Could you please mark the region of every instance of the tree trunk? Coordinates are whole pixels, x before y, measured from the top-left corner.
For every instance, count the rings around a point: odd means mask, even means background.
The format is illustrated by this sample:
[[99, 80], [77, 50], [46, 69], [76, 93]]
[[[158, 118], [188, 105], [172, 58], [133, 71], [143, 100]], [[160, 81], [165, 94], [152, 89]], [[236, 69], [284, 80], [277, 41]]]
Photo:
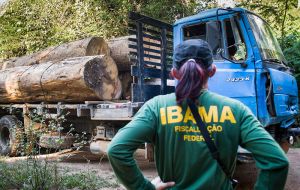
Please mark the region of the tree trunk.
[[0, 71], [0, 102], [5, 103], [42, 102], [40, 101], [51, 102], [79, 102], [97, 100], [106, 100], [117, 99], [120, 97], [122, 89], [120, 81], [118, 77], [118, 70], [112, 58], [108, 56], [86, 56], [67, 59], [56, 63], [50, 62], [29, 66], [16, 67]]
[[119, 72], [119, 78], [121, 82], [122, 86], [122, 99], [127, 100], [131, 100], [131, 85], [133, 81], [133, 77], [132, 77], [130, 72]]
[[97, 37], [91, 37], [85, 39], [63, 44], [56, 46], [50, 47], [44, 50], [28, 55], [17, 58], [12, 58], [3, 62], [2, 65], [2, 69], [10, 68], [20, 66], [27, 66], [46, 62], [50, 61], [54, 62], [58, 62], [68, 58], [75, 57], [89, 56], [96, 55], [104, 54], [105, 55], [109, 55], [109, 48], [107, 44], [103, 38]]
[[[136, 50], [128, 48], [129, 44], [136, 45], [136, 43], [129, 41], [129, 38], [135, 38], [135, 36], [124, 36], [118, 38], [112, 39], [108, 41], [108, 45], [110, 49], [111, 55], [110, 53], [111, 56], [115, 61], [120, 72], [121, 71], [130, 71], [130, 68], [132, 64], [130, 61], [130, 51], [131, 51], [135, 52]], [[144, 52], [145, 58], [144, 56], [144, 61], [147, 61], [157, 63], [161, 63], [160, 59], [151, 58], [146, 55], [161, 56], [159, 53], [155, 53], [151, 52], [145, 50]], [[143, 41], [146, 42], [155, 43], [159, 45], [162, 42], [145, 37], [144, 36]], [[144, 44], [144, 48], [161, 51], [161, 48], [159, 47]], [[133, 57], [131, 57], [135, 59], [137, 58]]]
[[117, 65], [119, 71], [129, 71], [130, 69], [131, 62], [130, 61], [130, 56], [129, 54], [130, 50], [128, 46], [128, 45], [133, 42], [128, 41], [131, 36], [125, 36], [123, 37], [115, 38], [108, 41], [108, 45], [110, 49], [111, 57], [113, 58]]
[[[102, 38], [98, 37], [92, 37], [84, 39], [47, 48], [47, 49], [28, 55], [16, 58], [6, 59], [0, 60], [2, 70], [5, 69], [20, 66], [27, 66], [36, 64], [43, 63], [50, 61], [54, 62], [58, 62], [68, 58], [75, 57], [98, 55], [102, 54], [105, 55], [109, 55], [113, 58], [117, 65], [119, 71], [130, 71], [131, 64], [130, 59], [130, 51], [136, 51], [128, 47], [129, 44], [137, 45], [134, 43], [129, 41], [129, 38], [134, 36], [125, 36], [109, 40], [107, 44]], [[160, 60], [155, 59], [145, 56], [145, 61], [160, 63]], [[151, 55], [160, 56], [160, 54], [144, 51], [145, 55]], [[147, 45], [143, 47], [156, 50], [160, 50], [160, 48], [155, 47]], [[157, 43], [158, 42], [144, 37], [144, 41]]]

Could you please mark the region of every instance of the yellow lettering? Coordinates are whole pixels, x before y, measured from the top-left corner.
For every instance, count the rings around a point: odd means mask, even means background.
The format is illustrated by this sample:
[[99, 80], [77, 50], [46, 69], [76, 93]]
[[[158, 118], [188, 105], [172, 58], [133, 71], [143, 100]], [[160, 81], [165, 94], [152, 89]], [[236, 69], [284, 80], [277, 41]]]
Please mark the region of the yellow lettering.
[[205, 107], [201, 106], [199, 109], [199, 112], [202, 119], [204, 121], [207, 123], [212, 122], [213, 119], [213, 122], [218, 122], [218, 111], [217, 106], [210, 106], [209, 109], [208, 113], [206, 112]]
[[188, 139], [189, 135], [184, 135], [184, 141], [188, 141]]
[[212, 130], [212, 126], [208, 126], [207, 129], [209, 132], [210, 134]]
[[198, 128], [199, 127], [192, 127], [192, 126], [188, 128], [190, 129], [186, 132], [194, 132], [192, 133], [200, 132]]
[[209, 132], [209, 133], [216, 132], [221, 132], [222, 130], [222, 126], [218, 125], [219, 126], [214, 125], [212, 126], [208, 126], [207, 129]]
[[181, 126], [180, 128], [180, 132], [186, 132], [188, 128], [187, 126]]
[[186, 123], [190, 120], [191, 121], [195, 124], [196, 124], [196, 122], [193, 116], [189, 107], [188, 106], [184, 119], [184, 123]]
[[198, 127], [190, 126], [175, 126], [174, 129], [175, 132], [187, 132], [185, 133], [191, 132], [195, 133], [200, 132], [199, 128]]
[[199, 138], [200, 140], [198, 141], [204, 141], [204, 140], [203, 136], [197, 136], [201, 138]]
[[166, 112], [165, 108], [160, 108], [161, 123], [162, 125], [166, 125], [167, 124], [166, 117]]
[[174, 123], [181, 122], [183, 118], [182, 114], [181, 111], [182, 113], [182, 108], [179, 106], [169, 106], [171, 107], [167, 107], [167, 114], [168, 122], [169, 124]]
[[227, 120], [228, 120], [232, 123], [236, 123], [235, 117], [234, 116], [232, 112], [230, 107], [228, 106], [224, 106], [221, 114], [220, 121], [222, 123], [224, 123], [226, 119]]
[[202, 135], [201, 136], [197, 135], [184, 135], [183, 137], [184, 141], [204, 141], [204, 139]]

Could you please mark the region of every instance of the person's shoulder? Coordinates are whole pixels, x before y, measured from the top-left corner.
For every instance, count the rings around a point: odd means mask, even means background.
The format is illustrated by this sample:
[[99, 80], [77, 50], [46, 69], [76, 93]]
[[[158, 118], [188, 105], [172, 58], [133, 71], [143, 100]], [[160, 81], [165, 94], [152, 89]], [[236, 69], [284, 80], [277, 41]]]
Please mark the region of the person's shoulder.
[[214, 92], [208, 91], [207, 90], [205, 95], [207, 99], [208, 98], [213, 102], [220, 105], [225, 106], [235, 107], [239, 108], [243, 108], [246, 106], [243, 103], [236, 99], [235, 99], [218, 94]]
[[176, 97], [175, 93], [169, 93], [171, 94], [160, 95], [156, 96], [149, 100], [151, 101], [160, 102], [160, 103], [169, 102], [176, 102]]
[[175, 93], [169, 93], [171, 94], [159, 95], [154, 97], [145, 102], [146, 105], [152, 107], [152, 108], [157, 107], [165, 106], [176, 103], [176, 98]]

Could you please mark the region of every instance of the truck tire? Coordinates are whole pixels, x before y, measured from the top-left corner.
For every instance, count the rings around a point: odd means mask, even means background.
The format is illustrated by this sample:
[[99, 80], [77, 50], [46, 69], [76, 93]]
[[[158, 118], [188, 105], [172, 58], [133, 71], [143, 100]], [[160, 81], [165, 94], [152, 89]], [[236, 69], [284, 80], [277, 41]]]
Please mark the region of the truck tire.
[[280, 146], [286, 154], [287, 154], [291, 145], [290, 144], [288, 141], [284, 141], [279, 143]]
[[255, 163], [237, 163], [234, 175], [234, 179], [237, 179], [239, 183], [238, 182], [237, 190], [250, 190], [254, 189], [254, 185], [255, 185], [259, 170], [256, 167]]
[[21, 147], [22, 140], [24, 136], [22, 125], [20, 125], [20, 121], [14, 116], [10, 115], [7, 115], [0, 118], [0, 155], [12, 156], [16, 156], [20, 147]]
[[42, 148], [60, 149], [64, 149], [72, 147], [74, 142], [75, 142], [76, 138], [77, 137], [71, 136], [62, 135], [54, 134], [42, 134], [39, 140], [39, 146], [44, 147]]

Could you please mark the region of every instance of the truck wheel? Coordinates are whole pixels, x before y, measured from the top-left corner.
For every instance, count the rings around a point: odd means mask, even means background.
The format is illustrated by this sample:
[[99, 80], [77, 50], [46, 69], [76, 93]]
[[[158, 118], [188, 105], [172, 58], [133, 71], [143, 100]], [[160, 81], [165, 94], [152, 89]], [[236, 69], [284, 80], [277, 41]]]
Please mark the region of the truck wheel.
[[288, 141], [283, 141], [285, 142], [280, 142], [279, 144], [280, 146], [286, 154], [287, 154], [291, 145], [290, 144]]
[[255, 185], [258, 174], [258, 170], [255, 165], [255, 163], [237, 163], [234, 175], [234, 179], [237, 179], [239, 183], [237, 187], [237, 190], [250, 190], [254, 189], [254, 185]]
[[290, 135], [288, 140], [290, 145], [293, 146], [294, 145], [296, 141], [296, 137], [291, 135], [291, 137]]
[[20, 121], [14, 116], [10, 115], [5, 115], [7, 116], [3, 116], [0, 120], [0, 155], [3, 155], [16, 156], [20, 147], [24, 135], [22, 125], [20, 125]]
[[72, 147], [72, 146], [76, 139], [77, 138], [73, 136], [69, 136], [61, 135], [61, 136], [57, 134], [42, 134], [39, 140], [39, 145], [44, 148], [59, 149], [64, 149]]

